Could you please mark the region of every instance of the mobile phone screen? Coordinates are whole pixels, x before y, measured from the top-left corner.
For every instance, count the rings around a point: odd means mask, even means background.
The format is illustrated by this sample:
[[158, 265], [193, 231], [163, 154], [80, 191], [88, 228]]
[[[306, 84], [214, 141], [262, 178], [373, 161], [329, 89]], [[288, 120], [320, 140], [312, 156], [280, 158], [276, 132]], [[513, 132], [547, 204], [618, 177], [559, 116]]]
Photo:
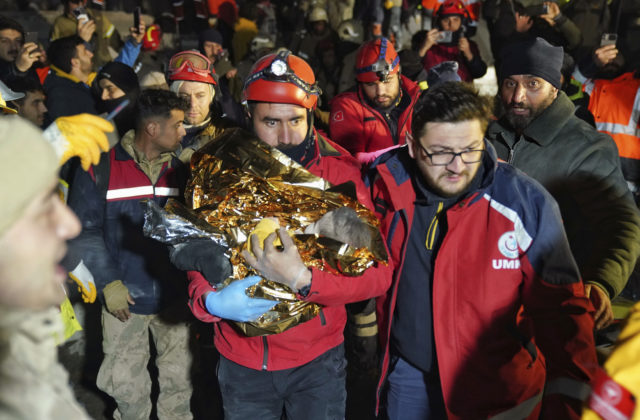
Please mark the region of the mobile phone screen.
[[31, 42], [36, 43], [37, 43], [38, 39], [38, 32], [26, 32], [24, 42], [27, 43]]
[[602, 36], [600, 46], [615, 45], [617, 40], [617, 34], [613, 33], [604, 33]]

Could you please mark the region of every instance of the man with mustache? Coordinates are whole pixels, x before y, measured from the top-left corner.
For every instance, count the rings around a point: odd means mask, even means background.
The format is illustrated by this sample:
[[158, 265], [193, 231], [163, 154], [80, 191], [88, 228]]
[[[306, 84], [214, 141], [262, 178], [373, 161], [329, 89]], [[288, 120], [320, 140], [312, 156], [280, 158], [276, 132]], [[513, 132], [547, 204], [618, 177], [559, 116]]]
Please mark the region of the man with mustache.
[[595, 307], [595, 327], [601, 330], [614, 320], [610, 301], [623, 290], [640, 252], [640, 216], [622, 174], [616, 146], [611, 137], [597, 131], [574, 115], [574, 106], [563, 91], [559, 90], [563, 51], [561, 47], [554, 47], [540, 37], [513, 44], [506, 48], [503, 55], [499, 96], [504, 109], [504, 115], [488, 127], [487, 136], [496, 148], [498, 157], [507, 161], [540, 182], [558, 202], [573, 255], [578, 265], [586, 291]]
[[378, 38], [361, 45], [356, 60], [356, 71], [357, 87], [352, 91], [345, 92], [335, 97], [331, 102], [330, 129], [331, 138], [357, 157], [361, 153], [372, 152], [405, 143], [405, 133], [410, 130], [412, 109], [421, 90], [416, 83], [400, 74], [400, 61], [392, 43], [387, 38]]
[[[344, 419], [346, 403], [346, 368], [343, 333], [347, 319], [345, 304], [371, 298], [385, 292], [390, 282], [391, 267], [375, 264], [358, 277], [348, 277], [305, 267], [291, 239], [282, 228], [277, 232], [284, 246], [281, 253], [272, 246], [275, 233], [265, 239], [264, 250], [260, 249], [259, 240], [253, 240], [252, 254], [243, 253], [247, 262], [265, 278], [288, 286], [297, 293], [299, 299], [324, 305], [319, 315], [278, 334], [250, 337], [237, 330], [230, 321], [246, 322], [255, 320], [272, 307], [274, 302], [249, 297], [244, 293], [247, 287], [261, 280], [253, 275], [219, 290], [210, 286], [225, 279], [224, 268], [218, 271], [206, 270], [219, 278], [205, 277], [197, 271], [189, 271], [190, 306], [194, 315], [203, 322], [214, 322], [214, 343], [220, 354], [217, 375], [222, 397], [225, 420], [262, 419], [266, 420], [295, 419]], [[373, 208], [367, 189], [360, 178], [360, 165], [345, 151], [316, 130], [313, 125], [313, 117], [319, 94], [315, 76], [310, 65], [288, 50], [264, 56], [254, 64], [244, 86], [244, 96], [251, 130], [265, 143], [277, 149], [315, 175], [337, 185], [353, 180], [358, 201], [369, 208]], [[225, 250], [210, 249], [209, 261]]]
[[34, 63], [38, 61], [42, 53], [40, 52], [35, 42], [25, 42], [25, 32], [21, 24], [14, 20], [4, 16], [0, 16], [0, 79], [7, 83], [28, 76], [36, 80], [39, 78], [33, 69]]

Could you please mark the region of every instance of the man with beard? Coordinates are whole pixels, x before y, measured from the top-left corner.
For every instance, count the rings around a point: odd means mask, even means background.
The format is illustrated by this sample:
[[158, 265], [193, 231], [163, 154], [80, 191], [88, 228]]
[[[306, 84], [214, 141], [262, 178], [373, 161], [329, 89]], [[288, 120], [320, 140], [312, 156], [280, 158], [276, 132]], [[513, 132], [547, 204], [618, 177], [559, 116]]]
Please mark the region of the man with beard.
[[179, 197], [184, 187], [188, 171], [175, 154], [185, 133], [183, 122], [187, 103], [172, 92], [161, 90], [146, 90], [140, 94], [136, 106], [135, 128], [127, 132], [115, 147], [103, 155], [101, 161], [87, 171], [75, 171], [69, 194], [69, 205], [79, 217], [83, 227], [82, 233], [70, 246], [86, 263], [93, 275], [102, 304], [102, 328], [104, 357], [96, 381], [98, 388], [110, 395], [117, 402], [114, 418], [131, 419], [148, 419], [152, 410], [151, 388], [152, 382], [147, 369], [151, 354], [150, 337], [154, 342], [159, 391], [156, 402], [158, 418], [191, 419], [190, 402], [192, 387], [190, 376], [193, 358], [190, 328], [191, 318], [186, 305], [185, 276], [172, 266], [165, 246], [143, 235], [144, 210], [139, 201], [149, 199], [163, 207], [169, 197]]
[[49, 111], [48, 116], [50, 122], [59, 117], [84, 113], [97, 114], [93, 97], [90, 87], [97, 74], [92, 72], [93, 54], [82, 39], [78, 35], [68, 37], [59, 39], [51, 43], [47, 52], [50, 62], [50, 73], [45, 80], [43, 87], [47, 98], [46, 105]]
[[573, 255], [578, 265], [587, 293], [596, 309], [595, 317], [597, 330], [605, 327], [613, 321], [611, 301], [625, 286], [640, 251], [640, 216], [622, 174], [616, 146], [611, 137], [598, 131], [574, 115], [574, 106], [565, 93], [559, 90], [563, 52], [562, 47], [553, 47], [540, 37], [508, 46], [503, 56], [499, 97], [504, 108], [504, 115], [488, 127], [487, 136], [496, 148], [499, 158], [504, 159], [540, 182], [558, 202]]
[[420, 89], [416, 83], [400, 74], [399, 58], [392, 43], [385, 37], [366, 42], [360, 49], [356, 61], [356, 73], [357, 85], [355, 90], [345, 92], [335, 97], [331, 103], [331, 113], [329, 123], [331, 137], [355, 156], [361, 153], [372, 152], [405, 143], [405, 134], [410, 130], [413, 107], [420, 93]]
[[586, 386], [596, 365], [591, 309], [569, 248], [556, 202], [539, 184], [503, 162], [498, 162], [494, 149], [483, 136], [492, 113], [490, 99], [480, 97], [472, 86], [458, 82], [447, 82], [426, 91], [417, 103], [407, 144], [384, 153], [371, 166], [366, 176], [395, 269], [391, 289], [377, 301], [379, 326], [384, 352], [378, 395], [385, 390], [386, 411], [390, 420], [494, 418], [508, 419], [579, 418], [581, 403], [575, 392]]
[[[249, 298], [244, 292], [247, 287], [261, 280], [255, 276], [231, 283], [218, 291], [210, 285], [226, 278], [225, 270], [220, 270], [220, 278], [206, 278], [198, 272], [190, 272], [190, 304], [193, 314], [202, 321], [214, 323], [214, 342], [221, 356], [218, 368], [218, 378], [222, 395], [225, 420], [253, 419], [279, 420], [284, 417], [291, 419], [341, 419], [345, 417], [346, 392], [345, 385], [344, 329], [346, 321], [345, 304], [380, 295], [388, 288], [391, 273], [388, 266], [376, 265], [369, 268], [360, 276], [348, 277], [305, 267], [295, 245], [282, 227], [277, 231], [283, 245], [281, 253], [272, 246], [275, 233], [266, 238], [264, 252], [254, 240], [252, 248], [253, 256], [244, 252], [245, 258], [264, 278], [287, 285], [296, 292], [299, 299], [324, 305], [319, 315], [308, 321], [277, 334], [249, 337], [238, 331], [230, 321], [254, 321], [273, 305], [273, 301]], [[264, 143], [276, 148], [317, 176], [335, 185], [350, 181], [354, 182], [359, 202], [371, 209], [372, 205], [367, 189], [360, 178], [360, 166], [347, 152], [313, 129], [313, 113], [319, 94], [314, 73], [305, 61], [285, 50], [277, 54], [269, 54], [255, 63], [245, 84], [244, 91], [251, 128]]]
[[37, 43], [31, 42], [25, 42], [25, 33], [21, 24], [14, 20], [0, 15], [0, 79], [7, 83], [27, 76], [37, 80], [38, 78], [33, 66], [39, 59], [42, 53], [38, 49]]

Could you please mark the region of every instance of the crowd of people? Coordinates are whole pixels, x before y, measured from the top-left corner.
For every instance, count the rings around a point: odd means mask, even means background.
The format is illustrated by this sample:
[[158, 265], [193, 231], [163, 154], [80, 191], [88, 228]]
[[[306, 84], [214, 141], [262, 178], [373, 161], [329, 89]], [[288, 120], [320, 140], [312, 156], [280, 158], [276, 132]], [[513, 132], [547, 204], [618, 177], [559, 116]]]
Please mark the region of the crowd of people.
[[[61, 316], [66, 283], [76, 282], [86, 305], [101, 305], [101, 323], [84, 322], [83, 329], [101, 330], [103, 354], [95, 385], [114, 400], [116, 419], [187, 419], [201, 416], [202, 374], [217, 378], [225, 419], [345, 419], [348, 394], [347, 375], [364, 379], [371, 406], [361, 408], [361, 415], [392, 419], [560, 419], [631, 418], [640, 387], [628, 372], [640, 359], [599, 361], [595, 339], [615, 321], [613, 300], [620, 295], [640, 301], [634, 270], [640, 251], [640, 43], [634, 30], [640, 6], [592, 0], [531, 4], [513, 0], [446, 0], [442, 1], [314, 0], [287, 3], [264, 0], [123, 1], [67, 0], [30, 2], [31, 11], [60, 7], [45, 43], [18, 20], [0, 14], [0, 170], [5, 185], [0, 191], [0, 384], [0, 419], [85, 419], [90, 417], [69, 388], [68, 376], [55, 357], [61, 329], [69, 319]], [[162, 207], [170, 200], [191, 204], [198, 152], [231, 135], [252, 138], [311, 177], [348, 192], [372, 214], [388, 260], [371, 262], [360, 275], [309, 265], [280, 214], [271, 214], [279, 227], [235, 256], [226, 244], [200, 238], [170, 245], [152, 239], [144, 227], [147, 201]], [[264, 279], [281, 285], [298, 299], [321, 308], [311, 319], [274, 334], [251, 335], [237, 326], [263, 318], [278, 302], [247, 293]], [[489, 63], [494, 65], [498, 84], [495, 98], [480, 95], [472, 82], [486, 74]], [[109, 19], [108, 9], [132, 12], [130, 32], [124, 37]], [[622, 352], [640, 346], [637, 312], [630, 320]], [[334, 233], [362, 222], [337, 213], [323, 220]], [[476, 36], [478, 24], [487, 22], [492, 57], [482, 57]], [[214, 349], [199, 346], [194, 326], [212, 325]], [[201, 372], [202, 351], [214, 351], [219, 358], [216, 371]], [[304, 232], [349, 244], [351, 234], [331, 235], [310, 227]], [[257, 274], [227, 281], [238, 274], [238, 257]], [[148, 365], [152, 357], [158, 388], [155, 400]]]

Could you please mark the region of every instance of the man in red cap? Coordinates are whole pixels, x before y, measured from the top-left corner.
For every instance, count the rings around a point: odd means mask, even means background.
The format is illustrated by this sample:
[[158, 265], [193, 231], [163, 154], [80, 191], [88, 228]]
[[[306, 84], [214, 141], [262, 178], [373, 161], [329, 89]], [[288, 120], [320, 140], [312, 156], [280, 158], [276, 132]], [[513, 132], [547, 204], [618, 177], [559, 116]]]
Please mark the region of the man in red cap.
[[480, 56], [478, 47], [476, 43], [468, 39], [476, 29], [470, 25], [471, 19], [467, 10], [461, 0], [448, 0], [440, 5], [433, 17], [433, 28], [427, 33], [418, 54], [423, 57], [423, 65], [427, 71], [440, 63], [447, 61], [454, 61], [458, 63], [458, 74], [463, 81], [470, 82], [476, 78], [482, 77], [486, 72], [487, 66]]
[[357, 86], [355, 90], [345, 92], [335, 97], [331, 103], [330, 128], [331, 137], [355, 156], [362, 153], [371, 152], [405, 143], [405, 133], [410, 129], [412, 109], [420, 93], [420, 89], [416, 83], [400, 74], [400, 60], [391, 42], [385, 37], [366, 42], [360, 49], [356, 61], [356, 72]]
[[[289, 236], [281, 228], [278, 232], [283, 245], [283, 252], [276, 251], [267, 239], [264, 251], [257, 246], [252, 246], [253, 256], [244, 252], [245, 260], [265, 278], [288, 286], [297, 293], [298, 299], [323, 305], [321, 313], [314, 318], [278, 334], [248, 337], [235, 329], [231, 321], [247, 322], [255, 320], [273, 305], [273, 301], [264, 304], [263, 300], [249, 298], [244, 290], [261, 279], [256, 276], [233, 282], [219, 291], [210, 285], [226, 277], [220, 279], [205, 277], [197, 271], [190, 272], [189, 294], [192, 313], [202, 321], [215, 323], [214, 343], [221, 355], [217, 373], [222, 395], [225, 420], [261, 419], [267, 420], [294, 419], [343, 419], [345, 415], [346, 393], [345, 389], [346, 365], [343, 344], [346, 319], [345, 304], [383, 294], [390, 282], [390, 266], [374, 265], [357, 277], [345, 277], [305, 266]], [[244, 90], [250, 127], [263, 142], [279, 150], [314, 174], [335, 185], [350, 181], [354, 182], [359, 202], [373, 208], [367, 189], [361, 179], [359, 165], [346, 151], [313, 129], [313, 111], [317, 104], [319, 92], [313, 70], [305, 61], [286, 50], [276, 54], [269, 54], [255, 63], [245, 84]]]

